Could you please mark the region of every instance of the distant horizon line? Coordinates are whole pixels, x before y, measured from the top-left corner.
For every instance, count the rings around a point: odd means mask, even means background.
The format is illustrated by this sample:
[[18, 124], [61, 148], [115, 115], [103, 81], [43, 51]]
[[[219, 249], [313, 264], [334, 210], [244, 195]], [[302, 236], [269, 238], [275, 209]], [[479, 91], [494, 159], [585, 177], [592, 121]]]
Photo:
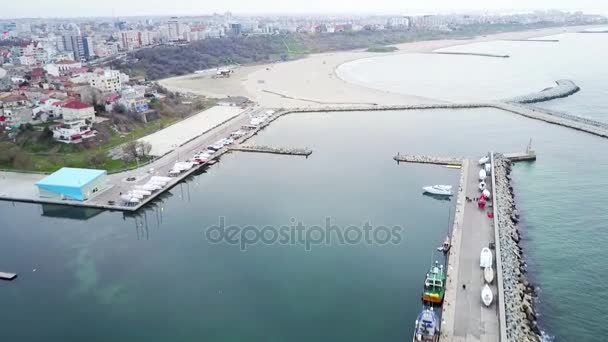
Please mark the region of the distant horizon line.
[[564, 12], [576, 12], [580, 11], [589, 15], [608, 15], [608, 8], [604, 9], [542, 8], [532, 8], [528, 9], [506, 9], [484, 10], [465, 9], [441, 10], [442, 11], [432, 10], [414, 9], [408, 12], [398, 11], [385, 11], [371, 12], [367, 11], [341, 12], [326, 12], [322, 13], [314, 12], [301, 12], [297, 13], [281, 12], [235, 12], [228, 10], [221, 12], [216, 11], [194, 14], [190, 13], [156, 14], [126, 15], [106, 15], [92, 16], [88, 15], [60, 16], [42, 16], [38, 17], [34, 16], [0, 16], [0, 21], [14, 20], [73, 19], [140, 18], [161, 18], [180, 17], [185, 18], [208, 17], [217, 14], [222, 15], [229, 12], [236, 17], [301, 17], [318, 16], [322, 17], [331, 16], [359, 16], [363, 17], [367, 16], [372, 17], [436, 15], [482, 14], [495, 15], [527, 14], [537, 12], [557, 11]]

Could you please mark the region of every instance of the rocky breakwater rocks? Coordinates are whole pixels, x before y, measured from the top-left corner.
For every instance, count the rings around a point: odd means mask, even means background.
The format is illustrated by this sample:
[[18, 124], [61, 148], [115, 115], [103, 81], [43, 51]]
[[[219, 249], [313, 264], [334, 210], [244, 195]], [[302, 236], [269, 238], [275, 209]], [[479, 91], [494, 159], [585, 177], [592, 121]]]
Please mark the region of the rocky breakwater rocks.
[[462, 166], [462, 159], [457, 158], [435, 157], [433, 156], [415, 155], [399, 154], [392, 158], [398, 162], [416, 163], [425, 164], [449, 165], [456, 166]]
[[540, 341], [540, 331], [537, 325], [535, 310], [533, 306], [534, 287], [530, 285], [525, 276], [526, 267], [519, 244], [520, 237], [518, 227], [519, 216], [516, 207], [512, 188], [510, 184], [511, 178], [510, 174], [512, 163], [502, 155], [495, 154], [495, 171], [498, 226], [500, 238], [504, 293], [504, 299], [506, 320], [505, 324], [508, 340], [513, 342]]
[[572, 95], [579, 91], [580, 89], [573, 81], [569, 80], [556, 80], [556, 86], [534, 93], [512, 98], [504, 100], [506, 102], [512, 102], [524, 104], [528, 104], [542, 102], [565, 97]]

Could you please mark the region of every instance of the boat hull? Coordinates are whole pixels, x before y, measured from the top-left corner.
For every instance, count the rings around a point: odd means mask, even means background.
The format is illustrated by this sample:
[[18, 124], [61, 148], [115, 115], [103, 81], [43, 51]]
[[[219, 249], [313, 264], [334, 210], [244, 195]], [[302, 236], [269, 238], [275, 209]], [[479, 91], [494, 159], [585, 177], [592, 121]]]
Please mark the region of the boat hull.
[[493, 282], [494, 278], [494, 272], [492, 268], [491, 267], [488, 267], [484, 268], [484, 279], [486, 283], [490, 284]]
[[422, 300], [425, 302], [435, 304], [442, 304], [443, 302], [443, 296], [436, 294], [432, 293], [434, 294], [423, 294], [422, 296]]

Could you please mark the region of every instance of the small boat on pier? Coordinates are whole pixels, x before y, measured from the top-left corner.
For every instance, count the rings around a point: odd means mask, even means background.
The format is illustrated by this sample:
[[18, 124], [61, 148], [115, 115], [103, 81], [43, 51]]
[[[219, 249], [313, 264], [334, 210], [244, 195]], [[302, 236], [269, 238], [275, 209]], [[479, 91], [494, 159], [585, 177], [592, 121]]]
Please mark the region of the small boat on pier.
[[492, 253], [489, 248], [485, 247], [481, 250], [480, 255], [480, 267], [483, 268], [492, 267], [493, 262], [493, 258]]
[[492, 267], [485, 267], [484, 270], [484, 279], [487, 284], [491, 284], [493, 282], [494, 276], [494, 272]]
[[442, 304], [444, 298], [445, 292], [445, 285], [446, 275], [443, 264], [441, 266], [437, 260], [430, 270], [426, 275], [423, 292], [422, 299], [425, 302], [436, 304]]
[[440, 330], [439, 325], [439, 320], [436, 314], [432, 308], [426, 308], [421, 311], [416, 320], [415, 325], [415, 329], [413, 338], [412, 342], [439, 342], [439, 334]]
[[493, 300], [493, 294], [491, 288], [486, 284], [482, 289], [481, 293], [481, 297], [483, 304], [487, 307], [489, 307], [491, 304]]

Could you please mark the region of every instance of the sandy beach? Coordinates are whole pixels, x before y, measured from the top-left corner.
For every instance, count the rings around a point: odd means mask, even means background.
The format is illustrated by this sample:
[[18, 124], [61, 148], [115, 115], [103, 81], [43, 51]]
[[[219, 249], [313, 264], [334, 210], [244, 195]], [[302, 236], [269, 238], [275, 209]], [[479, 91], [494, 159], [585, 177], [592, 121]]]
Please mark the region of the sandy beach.
[[345, 63], [360, 59], [379, 56], [412, 53], [427, 53], [439, 49], [459, 45], [503, 39], [526, 39], [579, 31], [585, 28], [580, 26], [539, 29], [526, 31], [501, 33], [476, 37], [471, 39], [422, 41], [395, 45], [399, 50], [391, 53], [372, 53], [361, 50], [315, 54], [299, 60], [261, 65], [238, 67], [230, 78], [212, 79], [210, 75], [195, 74], [165, 79], [158, 82], [173, 91], [194, 93], [212, 97], [244, 96], [264, 107], [276, 108], [336, 106], [343, 105], [369, 105], [373, 104], [386, 105], [430, 103], [441, 102], [434, 99], [397, 94], [368, 88], [345, 82], [336, 75], [336, 68]]

